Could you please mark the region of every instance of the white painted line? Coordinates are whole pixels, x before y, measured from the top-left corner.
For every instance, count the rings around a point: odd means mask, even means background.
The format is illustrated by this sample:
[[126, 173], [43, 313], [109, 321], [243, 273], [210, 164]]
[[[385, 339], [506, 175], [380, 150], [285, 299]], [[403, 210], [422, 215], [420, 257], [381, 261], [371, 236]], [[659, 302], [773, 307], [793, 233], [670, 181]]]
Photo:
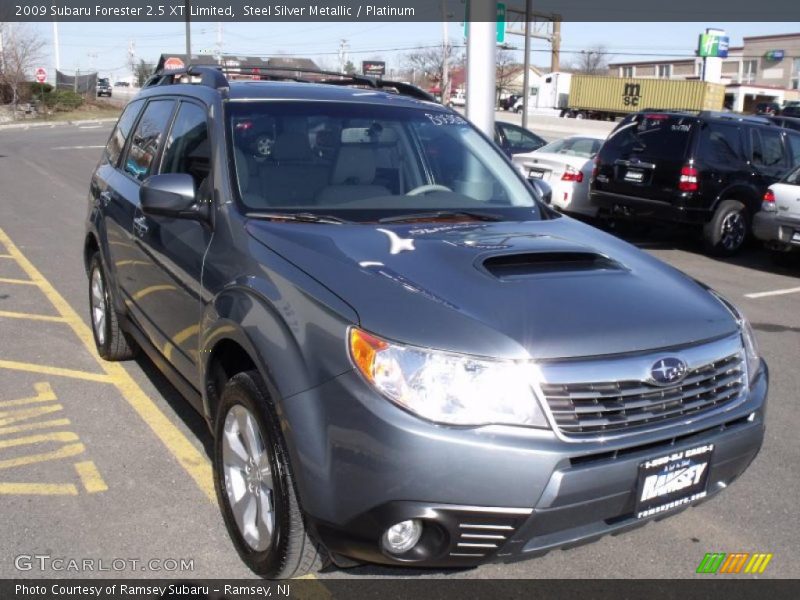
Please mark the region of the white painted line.
[[77, 128], [82, 129], [93, 129], [100, 128], [103, 126], [101, 125], [93, 125], [89, 126], [80, 126]]
[[84, 145], [82, 146], [69, 146], [53, 147], [52, 150], [73, 150], [94, 149], [100, 149], [105, 148], [105, 145]]
[[757, 293], [747, 294], [745, 296], [746, 298], [755, 299], [766, 297], [800, 293], [800, 287], [793, 288], [789, 288]]

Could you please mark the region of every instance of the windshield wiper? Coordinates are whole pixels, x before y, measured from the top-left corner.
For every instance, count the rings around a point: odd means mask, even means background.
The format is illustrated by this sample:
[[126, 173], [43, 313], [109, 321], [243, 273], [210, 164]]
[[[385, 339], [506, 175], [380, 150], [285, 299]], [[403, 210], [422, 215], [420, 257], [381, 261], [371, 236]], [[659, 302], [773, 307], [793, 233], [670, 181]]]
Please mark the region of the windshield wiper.
[[395, 223], [420, 220], [453, 217], [468, 217], [476, 220], [487, 221], [501, 221], [505, 219], [501, 216], [492, 214], [487, 214], [468, 211], [457, 211], [440, 210], [436, 211], [431, 211], [398, 215], [379, 219], [378, 223]]
[[311, 213], [272, 213], [250, 212], [245, 215], [249, 218], [288, 221], [308, 223], [337, 224], [345, 224], [352, 222], [332, 215], [317, 214]]

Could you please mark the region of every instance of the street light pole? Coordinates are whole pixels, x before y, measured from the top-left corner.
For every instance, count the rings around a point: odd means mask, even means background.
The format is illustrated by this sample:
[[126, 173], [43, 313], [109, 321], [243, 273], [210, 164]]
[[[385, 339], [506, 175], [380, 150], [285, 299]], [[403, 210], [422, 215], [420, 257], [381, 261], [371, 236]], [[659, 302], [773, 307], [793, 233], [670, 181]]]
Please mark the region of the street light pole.
[[530, 30], [532, 15], [532, 0], [526, 0], [525, 15], [525, 23], [524, 32], [525, 36], [524, 45], [524, 62], [523, 85], [523, 99], [522, 128], [528, 128], [528, 110], [530, 86]]
[[186, 47], [187, 61], [191, 61], [191, 24], [190, 20], [191, 10], [191, 0], [185, 0], [185, 37]]
[[494, 137], [496, 70], [496, 31], [497, 9], [496, 2], [470, 0], [470, 18], [467, 51], [467, 92], [466, 105], [468, 118], [489, 137]]

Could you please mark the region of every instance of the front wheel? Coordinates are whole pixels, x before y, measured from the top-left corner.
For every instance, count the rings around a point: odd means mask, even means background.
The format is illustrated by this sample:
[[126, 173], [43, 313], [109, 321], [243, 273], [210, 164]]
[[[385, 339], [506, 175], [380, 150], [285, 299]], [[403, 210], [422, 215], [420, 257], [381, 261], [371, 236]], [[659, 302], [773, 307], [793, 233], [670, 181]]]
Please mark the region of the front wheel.
[[278, 579], [298, 577], [320, 569], [324, 564], [324, 550], [307, 532], [297, 498], [287, 452], [278, 423], [278, 418], [262, 380], [255, 370], [234, 375], [224, 387], [215, 423], [214, 462], [216, 491], [227, 529], [241, 558], [253, 572], [263, 577]]
[[746, 207], [741, 202], [734, 200], [725, 200], [719, 205], [710, 222], [704, 226], [704, 241], [706, 249], [710, 254], [718, 256], [733, 256], [741, 250], [746, 241], [749, 225], [749, 221]]

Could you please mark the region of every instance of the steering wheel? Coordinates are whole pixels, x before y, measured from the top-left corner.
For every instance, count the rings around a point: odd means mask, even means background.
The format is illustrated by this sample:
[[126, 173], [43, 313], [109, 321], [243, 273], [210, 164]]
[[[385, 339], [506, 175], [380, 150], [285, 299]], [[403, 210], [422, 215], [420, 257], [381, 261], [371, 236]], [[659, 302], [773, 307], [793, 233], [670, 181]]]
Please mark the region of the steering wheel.
[[416, 187], [405, 194], [408, 196], [415, 196], [437, 191], [452, 192], [452, 190], [446, 186], [437, 184], [427, 184]]

